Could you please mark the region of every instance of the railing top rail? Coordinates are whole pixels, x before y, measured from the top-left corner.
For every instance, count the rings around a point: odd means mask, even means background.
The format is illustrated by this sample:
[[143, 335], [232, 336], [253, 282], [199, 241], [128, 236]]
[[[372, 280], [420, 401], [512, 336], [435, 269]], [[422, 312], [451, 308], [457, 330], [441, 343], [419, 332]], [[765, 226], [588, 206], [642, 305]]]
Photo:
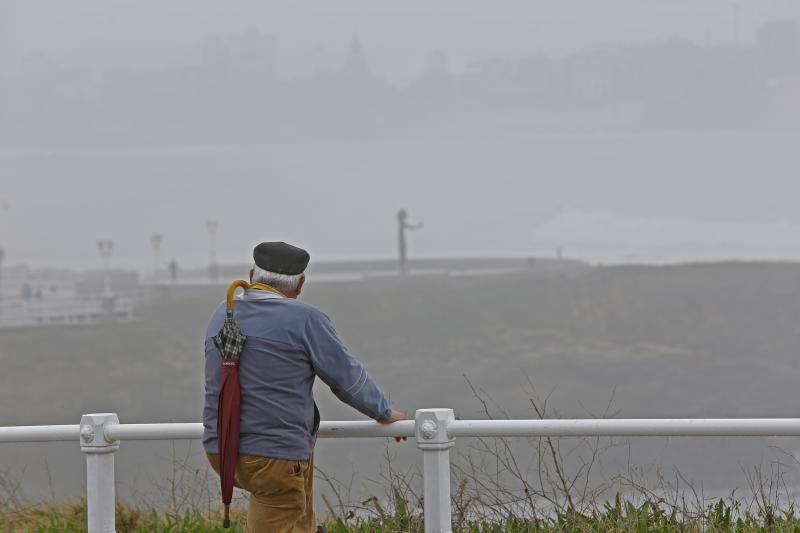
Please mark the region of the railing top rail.
[[[318, 433], [319, 438], [326, 438], [409, 437], [414, 437], [415, 425], [414, 420], [408, 420], [389, 425], [380, 424], [372, 421], [326, 421], [321, 423]], [[106, 430], [107, 437], [112, 440], [149, 440], [172, 439], [198, 439], [202, 437], [204, 426], [200, 423], [174, 423], [170, 424], [117, 424], [109, 426]]]
[[69, 425], [20, 426], [0, 427], [0, 443], [7, 442], [32, 442], [55, 441], [72, 441], [77, 442], [80, 434], [80, 428], [79, 424], [73, 424]]
[[[800, 436], [800, 418], [707, 418], [703, 419], [584, 419], [452, 420], [447, 426], [447, 433], [452, 437], [519, 437], [642, 436]], [[174, 423], [128, 424], [121, 423], [107, 425], [104, 432], [109, 440], [163, 440], [198, 439], [202, 437], [203, 427], [202, 423]], [[321, 423], [318, 434], [319, 438], [356, 438], [415, 437], [415, 421], [409, 420], [386, 425], [370, 421], [326, 421]], [[79, 424], [65, 425], [19, 426], [0, 427], [0, 443], [56, 441], [79, 441], [81, 428]]]
[[[203, 432], [203, 423], [164, 423], [130, 424], [109, 424], [105, 429], [106, 437], [110, 440], [162, 440], [201, 439]], [[325, 421], [321, 423], [318, 434], [319, 438], [351, 438], [414, 437], [415, 425], [413, 419], [389, 425], [380, 424], [372, 421]], [[53, 441], [78, 441], [81, 429], [79, 424], [67, 425], [13, 426], [0, 427], [0, 443], [15, 443]]]
[[448, 432], [451, 436], [496, 437], [546, 437], [621, 436], [635, 437], [681, 436], [800, 436], [800, 418], [706, 418], [702, 419], [555, 419], [533, 420], [454, 420], [448, 426]]

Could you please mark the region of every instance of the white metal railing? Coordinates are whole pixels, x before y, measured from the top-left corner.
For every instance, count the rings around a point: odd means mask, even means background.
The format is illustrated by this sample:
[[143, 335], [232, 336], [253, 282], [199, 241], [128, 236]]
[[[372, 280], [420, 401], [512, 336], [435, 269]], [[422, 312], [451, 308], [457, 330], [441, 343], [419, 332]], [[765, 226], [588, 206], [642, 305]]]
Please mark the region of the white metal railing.
[[[324, 438], [414, 437], [423, 454], [425, 533], [449, 533], [451, 529], [450, 486], [450, 449], [454, 446], [456, 437], [506, 437], [647, 436], [800, 436], [800, 418], [700, 419], [584, 419], [562, 420], [456, 420], [452, 409], [421, 409], [416, 412], [415, 419], [384, 425], [369, 421], [350, 421], [322, 422], [317, 436]], [[79, 441], [87, 462], [87, 528], [90, 533], [113, 533], [115, 529], [115, 489], [114, 456], [121, 440], [160, 440], [199, 439], [204, 429], [200, 423], [122, 424], [115, 413], [85, 414], [78, 425], [0, 427], [0, 443], [17, 443], [51, 441]]]

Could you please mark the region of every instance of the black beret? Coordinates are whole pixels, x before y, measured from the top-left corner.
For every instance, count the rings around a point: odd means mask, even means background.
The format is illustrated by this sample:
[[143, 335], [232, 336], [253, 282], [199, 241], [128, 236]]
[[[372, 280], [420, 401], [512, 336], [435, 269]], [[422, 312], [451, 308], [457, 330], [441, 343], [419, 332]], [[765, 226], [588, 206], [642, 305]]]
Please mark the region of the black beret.
[[283, 242], [263, 242], [255, 247], [253, 254], [255, 264], [260, 268], [267, 271], [280, 274], [291, 275], [296, 275], [304, 272], [310, 260], [310, 256], [307, 251]]

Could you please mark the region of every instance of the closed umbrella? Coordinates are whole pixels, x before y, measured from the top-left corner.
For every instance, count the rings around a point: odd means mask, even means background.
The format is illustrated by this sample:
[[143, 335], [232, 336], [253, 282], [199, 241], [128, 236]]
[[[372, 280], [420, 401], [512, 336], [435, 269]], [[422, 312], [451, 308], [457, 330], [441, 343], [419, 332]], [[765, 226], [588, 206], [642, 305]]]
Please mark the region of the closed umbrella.
[[234, 478], [238, 456], [240, 432], [240, 384], [238, 370], [239, 359], [246, 339], [245, 335], [233, 319], [234, 291], [240, 287], [248, 290], [249, 284], [243, 280], [236, 280], [228, 286], [226, 298], [226, 317], [222, 328], [213, 340], [222, 358], [222, 370], [219, 388], [217, 426], [217, 432], [221, 490], [224, 507], [224, 528], [230, 528], [229, 513], [233, 490]]

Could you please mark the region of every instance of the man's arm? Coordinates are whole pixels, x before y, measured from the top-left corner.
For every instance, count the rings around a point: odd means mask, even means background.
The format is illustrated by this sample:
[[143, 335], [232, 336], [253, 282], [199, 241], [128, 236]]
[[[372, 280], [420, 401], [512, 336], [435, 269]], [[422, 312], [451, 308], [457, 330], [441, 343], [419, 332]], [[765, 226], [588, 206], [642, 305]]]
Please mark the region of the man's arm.
[[339, 338], [328, 317], [318, 310], [313, 310], [306, 321], [304, 343], [316, 373], [330, 388], [339, 399], [367, 416], [383, 423], [390, 423], [407, 418], [404, 414], [391, 409], [387, 400], [365, 368], [350, 352]]

